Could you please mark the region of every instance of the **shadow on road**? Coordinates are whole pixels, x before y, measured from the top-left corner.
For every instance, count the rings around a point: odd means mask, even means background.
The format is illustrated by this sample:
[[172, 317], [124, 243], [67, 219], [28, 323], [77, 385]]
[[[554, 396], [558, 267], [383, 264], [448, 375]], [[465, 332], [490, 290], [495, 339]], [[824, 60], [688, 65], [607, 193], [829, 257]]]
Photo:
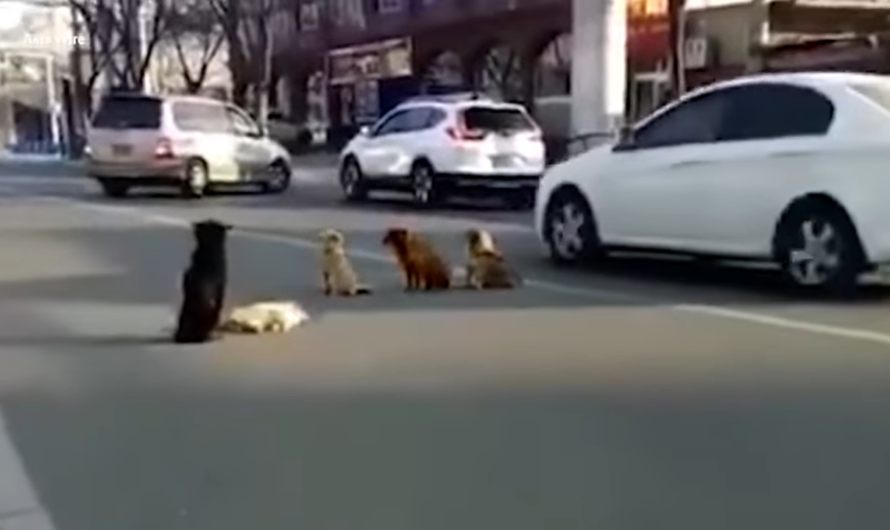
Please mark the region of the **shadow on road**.
[[649, 530], [660, 526], [693, 530], [771, 528], [834, 530], [840, 527], [882, 530], [890, 525], [886, 451], [890, 438], [886, 414], [890, 393], [874, 379], [831, 388], [813, 383], [793, 391], [762, 387], [732, 396], [714, 389], [670, 395], [592, 387], [584, 391], [375, 391], [321, 389], [265, 391], [145, 390], [138, 385], [55, 399], [23, 392], [4, 396], [4, 410], [36, 485], [58, 521], [73, 530], [192, 528], [227, 530], [249, 528], [261, 516], [265, 530], [357, 528], [372, 530], [608, 529]]

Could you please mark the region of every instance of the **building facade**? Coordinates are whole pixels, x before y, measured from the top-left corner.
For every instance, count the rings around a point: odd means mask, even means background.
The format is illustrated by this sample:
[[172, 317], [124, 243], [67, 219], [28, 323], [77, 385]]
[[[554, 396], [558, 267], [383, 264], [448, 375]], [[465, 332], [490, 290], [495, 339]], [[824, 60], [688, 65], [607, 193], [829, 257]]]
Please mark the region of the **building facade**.
[[[401, 97], [410, 93], [474, 90], [545, 109], [555, 105], [566, 112], [571, 79], [571, 0], [300, 0], [296, 7], [296, 25], [289, 49], [282, 50], [276, 61], [276, 71], [289, 85], [288, 114], [296, 121], [350, 128], [374, 119]], [[636, 70], [655, 69], [667, 56], [666, 0], [634, 0], [629, 7], [628, 55]], [[413, 80], [399, 83], [396, 78]]]
[[[374, 118], [407, 93], [474, 90], [525, 103], [554, 128], [567, 128], [568, 99], [571, 89], [571, 0], [292, 0], [293, 22], [289, 34], [280, 38], [275, 70], [280, 81], [279, 106], [295, 121], [323, 127], [351, 129]], [[772, 68], [785, 49], [797, 43], [841, 33], [867, 34], [885, 31], [890, 19], [890, 0], [687, 0], [686, 59], [688, 85], [692, 87], [722, 78]], [[669, 38], [667, 0], [627, 0], [628, 114], [633, 120], [663, 103], [667, 86]], [[831, 66], [832, 57], [826, 54], [825, 61], [809, 58], [814, 67]], [[861, 69], [873, 69], [878, 52], [864, 50], [872, 64]], [[400, 84], [393, 79], [411, 79], [413, 84]]]

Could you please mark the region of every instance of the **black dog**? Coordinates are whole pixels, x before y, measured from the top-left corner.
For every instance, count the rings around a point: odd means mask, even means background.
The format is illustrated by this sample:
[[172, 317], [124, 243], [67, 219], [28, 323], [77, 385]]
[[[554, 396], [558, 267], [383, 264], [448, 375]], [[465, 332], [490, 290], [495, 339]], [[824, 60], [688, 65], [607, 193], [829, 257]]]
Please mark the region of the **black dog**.
[[175, 343], [203, 343], [215, 339], [224, 302], [227, 280], [226, 235], [232, 227], [214, 220], [206, 220], [192, 224], [196, 245], [191, 257], [191, 262], [182, 279], [182, 292], [183, 298], [174, 339]]

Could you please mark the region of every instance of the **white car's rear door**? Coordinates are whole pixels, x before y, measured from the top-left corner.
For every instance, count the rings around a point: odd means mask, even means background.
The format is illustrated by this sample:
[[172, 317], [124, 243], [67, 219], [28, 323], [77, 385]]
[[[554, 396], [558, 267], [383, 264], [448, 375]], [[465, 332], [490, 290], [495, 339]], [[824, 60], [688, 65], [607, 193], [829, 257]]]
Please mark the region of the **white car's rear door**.
[[698, 187], [700, 197], [705, 208], [702, 226], [704, 232], [699, 243], [703, 250], [743, 256], [769, 256], [777, 221], [785, 207], [801, 192], [822, 189], [821, 176], [840, 154], [838, 147], [827, 134], [834, 120], [835, 110], [830, 99], [813, 88], [781, 83], [752, 83], [733, 90], [721, 131], [712, 150], [714, 170], [704, 175]]

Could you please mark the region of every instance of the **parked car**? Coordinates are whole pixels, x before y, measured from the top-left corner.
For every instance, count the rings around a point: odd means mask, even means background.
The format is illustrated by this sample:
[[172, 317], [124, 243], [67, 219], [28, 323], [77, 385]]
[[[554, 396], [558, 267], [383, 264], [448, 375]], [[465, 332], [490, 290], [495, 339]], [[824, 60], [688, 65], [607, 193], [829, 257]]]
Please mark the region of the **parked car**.
[[424, 206], [443, 201], [452, 196], [485, 196], [501, 198], [517, 208], [532, 208], [539, 180], [545, 168], [545, 150], [540, 130], [523, 106], [463, 94], [459, 95], [420, 97], [407, 101], [386, 114], [372, 127], [363, 129], [342, 150], [340, 158], [340, 178], [343, 191], [349, 201], [363, 201], [372, 190], [400, 191], [410, 193], [415, 204]]
[[192, 96], [157, 96], [115, 92], [103, 98], [87, 132], [87, 171], [90, 177], [98, 181], [107, 196], [122, 197], [133, 187], [171, 186], [179, 188], [187, 197], [199, 197], [210, 187], [231, 184], [255, 184], [266, 193], [282, 193], [289, 187], [291, 178], [290, 156], [282, 146], [269, 138], [243, 110], [218, 100]]
[[799, 286], [846, 292], [855, 286], [861, 275], [890, 261], [890, 78], [876, 75], [844, 73], [780, 73], [742, 77], [696, 90], [625, 131], [620, 139], [585, 152], [551, 168], [540, 182], [535, 214], [536, 228], [554, 261], [561, 263], [598, 259], [617, 249], [656, 251], [717, 258], [776, 261], [790, 281]]

